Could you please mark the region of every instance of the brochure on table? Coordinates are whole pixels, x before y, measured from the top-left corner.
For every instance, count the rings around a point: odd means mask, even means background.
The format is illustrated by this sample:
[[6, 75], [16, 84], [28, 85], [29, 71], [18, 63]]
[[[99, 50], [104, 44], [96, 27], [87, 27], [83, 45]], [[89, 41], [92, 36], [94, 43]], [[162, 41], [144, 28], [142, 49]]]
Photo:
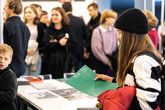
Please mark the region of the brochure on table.
[[75, 73], [72, 77], [67, 80], [66, 79], [66, 83], [70, 85], [76, 89], [82, 92], [92, 96], [96, 97], [103, 92], [107, 90], [114, 89], [118, 88], [118, 85], [116, 83], [106, 82], [102, 80], [98, 80], [96, 81], [94, 80], [97, 75], [97, 74], [92, 71], [88, 66], [84, 65], [79, 71]]
[[51, 93], [47, 90], [37, 90], [39, 91], [35, 90], [33, 91], [24, 91], [24, 93], [31, 95], [36, 98], [38, 99], [42, 99], [53, 98], [57, 98], [57, 96]]

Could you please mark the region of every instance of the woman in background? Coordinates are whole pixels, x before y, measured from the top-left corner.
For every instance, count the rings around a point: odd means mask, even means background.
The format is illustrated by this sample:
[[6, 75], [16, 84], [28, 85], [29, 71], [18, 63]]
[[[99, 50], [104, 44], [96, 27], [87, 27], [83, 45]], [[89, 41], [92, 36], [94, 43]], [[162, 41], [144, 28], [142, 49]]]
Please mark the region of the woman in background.
[[59, 7], [53, 8], [51, 12], [51, 20], [50, 25], [47, 30], [45, 38], [46, 45], [45, 43], [44, 50], [45, 50], [43, 58], [45, 67], [41, 68], [43, 69], [42, 74], [52, 74], [52, 78], [63, 78], [63, 73], [66, 72], [71, 72], [72, 66], [72, 64], [68, 62], [68, 58], [70, 58], [70, 60], [74, 60], [71, 58], [74, 58], [76, 45], [76, 39], [73, 32], [70, 27], [69, 24], [69, 19], [62, 8]]
[[[161, 24], [158, 28], [159, 40], [159, 48], [160, 46], [159, 50], [159, 52], [160, 50], [162, 54], [163, 53], [164, 58], [165, 56], [165, 19], [162, 26]], [[163, 52], [162, 53], [162, 51], [163, 51]]]
[[158, 33], [156, 29], [156, 27], [158, 23], [158, 18], [157, 20], [156, 16], [153, 15], [153, 13], [147, 10], [143, 11], [143, 12], [146, 16], [148, 20], [149, 29], [148, 34], [154, 44], [157, 49], [158, 49], [158, 44], [159, 40]]
[[39, 24], [39, 20], [37, 11], [35, 7], [31, 5], [32, 6], [26, 6], [24, 9], [24, 21], [25, 23], [28, 27], [30, 31], [31, 36], [30, 37], [28, 44], [27, 56], [26, 57], [25, 61], [27, 65], [27, 69], [25, 75], [33, 75], [35, 76], [40, 74], [40, 69], [41, 63], [37, 63], [39, 62], [39, 56], [40, 58], [39, 52], [41, 55], [42, 51], [43, 40], [44, 34], [44, 30], [42, 26], [40, 25]]

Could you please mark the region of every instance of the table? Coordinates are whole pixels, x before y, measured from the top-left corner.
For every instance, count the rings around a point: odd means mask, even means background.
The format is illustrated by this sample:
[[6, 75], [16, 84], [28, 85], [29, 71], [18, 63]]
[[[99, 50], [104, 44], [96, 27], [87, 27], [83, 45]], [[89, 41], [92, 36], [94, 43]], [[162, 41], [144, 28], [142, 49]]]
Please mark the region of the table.
[[[33, 108], [33, 109], [44, 110], [76, 110], [82, 108], [92, 108], [87, 110], [97, 110], [93, 108], [97, 105], [95, 104], [98, 103], [97, 98], [81, 99], [81, 98], [77, 100], [69, 100], [55, 93], [50, 91], [51, 90], [39, 90], [34, 87], [31, 85], [20, 85], [18, 88], [18, 96], [17, 94], [19, 101], [20, 101], [22, 106], [22, 110], [23, 110], [27, 107], [24, 106], [27, 105]], [[64, 82], [62, 82], [55, 80], [43, 80], [42, 83], [45, 84], [49, 84], [54, 86], [57, 90], [60, 89], [73, 88]], [[56, 96], [57, 97], [47, 98], [39, 99], [30, 94], [29, 94], [31, 90], [31, 92], [38, 91], [44, 91], [52, 94]]]

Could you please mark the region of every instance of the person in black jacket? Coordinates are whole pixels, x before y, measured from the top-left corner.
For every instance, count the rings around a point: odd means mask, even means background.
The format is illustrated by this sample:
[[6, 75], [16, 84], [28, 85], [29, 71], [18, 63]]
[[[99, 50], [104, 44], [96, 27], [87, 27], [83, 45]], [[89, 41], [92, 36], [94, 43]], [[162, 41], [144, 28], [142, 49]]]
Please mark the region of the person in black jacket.
[[87, 64], [91, 69], [96, 70], [96, 66], [97, 68], [96, 64], [98, 63], [97, 60], [93, 54], [91, 48], [91, 42], [92, 34], [94, 29], [99, 26], [100, 22], [99, 24], [101, 15], [98, 11], [98, 5], [96, 3], [92, 3], [90, 4], [89, 4], [87, 8], [89, 12], [89, 14], [91, 17], [91, 18], [88, 24], [87, 25], [87, 35], [85, 45], [86, 48], [84, 48], [84, 52], [85, 64]]
[[80, 69], [82, 66], [83, 62], [84, 46], [84, 42], [87, 34], [86, 29], [85, 23], [84, 23], [83, 19], [79, 18], [81, 17], [77, 17], [73, 15], [72, 14], [72, 6], [70, 2], [64, 2], [62, 5], [63, 9], [64, 9], [70, 20], [70, 23], [71, 27], [73, 30], [76, 36], [77, 40], [77, 64], [76, 68], [77, 66], [76, 70]]
[[17, 110], [17, 104], [16, 100], [17, 94], [18, 85], [17, 82], [17, 78], [14, 72], [10, 69], [9, 64], [10, 64], [12, 60], [13, 50], [9, 45], [5, 44], [0, 44], [0, 109], [3, 110]]
[[74, 33], [69, 25], [69, 19], [65, 12], [62, 8], [58, 7], [54, 8], [53, 8], [51, 12], [51, 22], [50, 27], [48, 27], [45, 38], [44, 50], [45, 50], [43, 58], [44, 60], [45, 67], [43, 67], [43, 69], [42, 73], [45, 74], [52, 74], [52, 78], [63, 78], [63, 73], [66, 72], [71, 72], [72, 70], [73, 65], [75, 56], [74, 56], [76, 52], [76, 46], [77, 42]]
[[27, 51], [29, 36], [30, 38], [30, 33], [28, 28], [22, 21], [19, 16], [20, 13], [21, 15], [22, 9], [22, 4], [21, 0], [7, 0], [5, 5], [4, 10], [6, 14], [7, 18], [6, 22], [4, 24], [3, 36], [4, 38], [4, 43], [6, 43], [11, 46], [14, 51], [13, 58], [12, 62], [10, 66], [12, 70], [13, 70], [17, 77], [19, 77], [25, 73], [26, 64], [25, 63], [25, 59]]

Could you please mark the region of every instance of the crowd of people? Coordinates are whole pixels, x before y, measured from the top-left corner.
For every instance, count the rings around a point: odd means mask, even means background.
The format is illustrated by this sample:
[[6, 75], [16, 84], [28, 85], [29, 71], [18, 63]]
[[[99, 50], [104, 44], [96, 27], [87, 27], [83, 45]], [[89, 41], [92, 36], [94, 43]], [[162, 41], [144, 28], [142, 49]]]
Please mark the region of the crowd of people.
[[[40, 75], [51, 74], [53, 78], [63, 78], [64, 73], [76, 72], [85, 64], [88, 66], [98, 74], [106, 74], [104, 75], [98, 75], [95, 80], [100, 79], [110, 82], [116, 81], [119, 87], [126, 86], [138, 85], [136, 90], [137, 92], [136, 98], [132, 101], [132, 107], [140, 109], [156, 109], [158, 104], [157, 99], [159, 95], [161, 85], [159, 81], [160, 77], [157, 72], [160, 71], [159, 64], [151, 56], [144, 55], [137, 57], [138, 54], [147, 51], [155, 54], [160, 59], [162, 59], [161, 52], [158, 51], [159, 47], [159, 33], [162, 37], [163, 55], [165, 54], [165, 48], [163, 42], [164, 35], [163, 30], [159, 29], [158, 33], [156, 28], [159, 20], [149, 11], [143, 11], [136, 9], [130, 9], [126, 11], [118, 17], [117, 11], [109, 10], [105, 10], [101, 13], [97, 10], [99, 10], [98, 4], [94, 3], [89, 4], [87, 8], [91, 18], [87, 25], [85, 24], [83, 19], [72, 14], [72, 4], [69, 2], [64, 2], [61, 7], [54, 7], [51, 11], [50, 21], [46, 11], [42, 10], [42, 6], [36, 4], [32, 4], [23, 8], [21, 0], [6, 0], [4, 8], [4, 29], [3, 31], [4, 43], [9, 45], [14, 51], [9, 53], [13, 55], [12, 62], [6, 60], [7, 64], [4, 70], [11, 72], [10, 69], [14, 72], [16, 76], [11, 76], [15, 81], [15, 77], [18, 78], [23, 75], [29, 75], [36, 76]], [[0, 60], [5, 56], [2, 55], [10, 55], [5, 52], [5, 54], [0, 53]], [[19, 16], [23, 9], [24, 13], [23, 20]], [[12, 86], [17, 90], [16, 84]], [[15, 91], [13, 91], [13, 97], [15, 97]], [[154, 80], [156, 86], [152, 85]], [[153, 72], [154, 67], [157, 71]], [[6, 58], [10, 60], [11, 56]], [[13, 105], [14, 101], [12, 101], [11, 106]], [[9, 64], [11, 68], [7, 68]], [[156, 92], [152, 94], [153, 91], [157, 91]], [[156, 77], [150, 77], [154, 75]], [[139, 95], [143, 93], [143, 96]], [[153, 100], [150, 102], [147, 100]]]
[[[94, 3], [89, 4], [87, 8], [89, 12], [91, 18], [89, 22], [85, 24], [83, 19], [72, 14], [72, 4], [69, 2], [64, 2], [61, 7], [56, 7], [52, 9], [51, 14], [50, 20], [49, 21], [48, 13], [42, 9], [42, 6], [38, 4], [32, 4], [29, 6], [27, 6], [23, 9], [24, 15], [21, 22], [26, 25], [25, 28], [28, 28], [28, 33], [26, 39], [20, 39], [18, 44], [26, 48], [18, 50], [22, 52], [21, 54], [25, 54], [24, 57], [20, 58], [22, 63], [26, 64], [26, 70], [25, 68], [17, 72], [19, 70], [14, 70], [18, 77], [25, 75], [32, 75], [36, 76], [40, 75], [51, 74], [55, 78], [63, 78], [63, 73], [76, 72], [85, 64], [97, 73], [100, 74], [107, 74], [111, 76], [115, 76], [117, 72], [117, 65], [118, 49], [120, 41], [119, 32], [114, 26], [116, 20], [118, 16], [117, 12], [110, 10], [105, 10], [101, 13], [97, 10], [99, 10], [98, 4]], [[159, 28], [159, 35], [156, 28], [158, 23], [158, 19], [149, 11], [147, 10], [142, 12], [146, 15], [149, 25], [149, 30], [148, 34], [153, 42], [156, 48], [159, 49], [159, 36], [164, 36]], [[10, 14], [6, 8], [4, 8], [4, 42], [10, 45], [13, 45], [17, 42], [9, 42], [7, 38], [7, 30], [6, 28], [9, 20], [5, 21], [7, 16], [9, 18]], [[16, 51], [16, 56], [14, 53], [14, 58], [12, 64], [15, 63], [15, 57], [18, 57], [20, 53]], [[20, 11], [16, 16], [21, 20], [19, 17]], [[15, 45], [13, 48], [17, 48]], [[25, 51], [27, 47], [27, 51]], [[13, 20], [10, 21], [13, 22]]]
[[[117, 17], [117, 13], [112, 10], [106, 10], [101, 14], [98, 10], [98, 4], [94, 3], [89, 4], [87, 8], [91, 17], [90, 22], [86, 25], [83, 19], [72, 14], [72, 4], [69, 2], [64, 2], [61, 7], [56, 7], [51, 10], [51, 16], [50, 21], [46, 11], [42, 10], [42, 6], [38, 4], [32, 4], [27, 6], [23, 9], [24, 15], [21, 22], [21, 19], [19, 16], [23, 7], [22, 6], [18, 8], [18, 3], [9, 8], [7, 3], [4, 9], [4, 43], [11, 45], [14, 50], [21, 51], [14, 53], [14, 58], [10, 68], [13, 68], [12, 64], [19, 61], [15, 61], [15, 57], [21, 60], [23, 67], [17, 66], [12, 70], [16, 73], [17, 77], [24, 75], [31, 75], [36, 76], [40, 75], [51, 74], [53, 78], [63, 78], [63, 73], [76, 72], [85, 64], [97, 73], [104, 74], [108, 73], [108, 69], [112, 76], [113, 71], [118, 71], [112, 68], [116, 64], [111, 64], [113, 61], [112, 54], [116, 51], [118, 47], [117, 42], [118, 42], [117, 35], [117, 30], [113, 26]], [[21, 35], [26, 32], [25, 38], [19, 39], [19, 44], [16, 45], [14, 41], [20, 37], [13, 32], [15, 35], [7, 33], [11, 29], [6, 29], [9, 22], [9, 19], [14, 19], [12, 18], [16, 18], [20, 20], [19, 22], [23, 24], [23, 27], [13, 27], [13, 31], [22, 30], [22, 33], [18, 32], [20, 36]], [[18, 13], [12, 12], [12, 14], [7, 11], [10, 10], [15, 6], [20, 12]], [[9, 2], [19, 2], [19, 0], [15, 1], [9, 0]], [[10, 22], [14, 22], [18, 23], [18, 21], [11, 20]], [[23, 55], [20, 59], [19, 54]], [[18, 26], [18, 24], [13, 25]], [[20, 71], [17, 70], [18, 67]], [[6, 20], [5, 15], [7, 18]]]

